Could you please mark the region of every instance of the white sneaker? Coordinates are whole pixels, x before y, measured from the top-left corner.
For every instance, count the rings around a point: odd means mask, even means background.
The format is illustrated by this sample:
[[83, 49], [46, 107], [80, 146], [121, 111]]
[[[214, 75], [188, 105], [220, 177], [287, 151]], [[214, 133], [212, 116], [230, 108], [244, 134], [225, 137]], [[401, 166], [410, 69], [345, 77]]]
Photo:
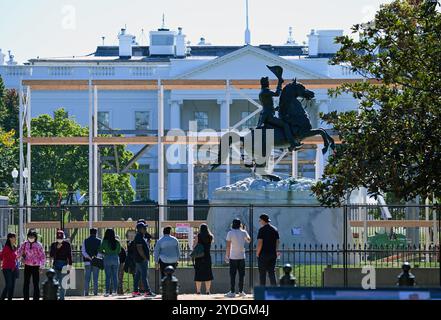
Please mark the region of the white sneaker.
[[242, 291], [243, 292], [241, 292], [238, 294], [240, 298], [241, 296], [243, 298], [247, 296], [247, 294], [246, 293]]
[[109, 295], [110, 294], [106, 293], [105, 292], [104, 297], [109, 297]]
[[235, 298], [236, 296], [236, 294], [235, 293], [230, 291], [231, 292], [226, 293], [224, 296], [227, 298]]
[[118, 295], [117, 293], [112, 293], [113, 298], [114, 297]]

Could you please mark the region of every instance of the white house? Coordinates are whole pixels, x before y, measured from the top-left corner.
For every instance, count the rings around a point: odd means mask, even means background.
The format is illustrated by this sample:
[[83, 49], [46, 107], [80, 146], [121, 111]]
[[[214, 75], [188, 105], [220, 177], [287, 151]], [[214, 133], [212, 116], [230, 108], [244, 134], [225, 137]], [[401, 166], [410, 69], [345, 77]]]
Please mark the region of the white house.
[[[163, 28], [150, 32], [150, 46], [138, 46], [134, 37], [121, 29], [118, 46], [98, 46], [94, 53], [82, 57], [62, 58], [33, 58], [23, 65], [17, 65], [11, 54], [5, 63], [0, 50], [0, 74], [7, 88], [19, 88], [23, 80], [71, 80], [186, 79], [216, 79], [235, 80], [258, 79], [263, 76], [274, 78], [265, 65], [279, 65], [283, 67], [285, 79], [359, 79], [347, 67], [329, 65], [329, 59], [339, 49], [333, 39], [343, 33], [339, 30], [326, 30], [310, 31], [308, 46], [298, 45], [293, 40], [284, 45], [234, 46], [209, 45], [202, 40], [198, 46], [188, 46], [181, 28], [177, 31]], [[258, 101], [258, 90], [230, 91], [230, 101], [226, 101], [225, 90], [166, 90], [164, 94], [165, 103], [164, 120], [165, 130], [177, 128], [188, 130], [189, 121], [197, 121], [199, 129], [208, 128], [219, 130], [231, 127], [256, 110], [256, 106], [248, 98]], [[157, 104], [158, 94], [154, 91], [135, 91], [101, 90], [98, 94], [99, 106], [98, 119], [99, 133], [109, 133], [118, 128], [125, 135], [156, 134], [158, 120]], [[194, 185], [194, 200], [209, 200], [214, 189], [249, 175], [248, 170], [233, 166], [228, 171], [212, 172], [198, 168], [197, 162], [193, 182], [188, 182], [187, 166], [169, 165], [166, 186], [166, 198], [170, 200], [187, 199], [189, 186]], [[59, 91], [44, 90], [32, 92], [32, 117], [51, 113], [61, 106], [82, 125], [88, 125], [88, 92], [71, 90]], [[140, 167], [133, 181], [137, 200], [158, 199], [157, 168], [157, 148], [152, 147], [144, 149], [138, 160]], [[356, 100], [348, 96], [330, 99], [327, 94], [327, 89], [316, 89], [316, 99], [307, 109], [314, 126], [324, 127], [318, 116], [319, 112], [355, 110], [359, 107]], [[318, 171], [315, 167], [316, 151], [314, 146], [306, 146], [305, 150], [298, 152], [297, 171], [299, 175], [313, 178]], [[293, 162], [288, 157], [277, 166], [276, 174], [291, 175]], [[257, 123], [257, 115], [243, 123], [246, 128]], [[129, 146], [136, 154], [142, 147]]]

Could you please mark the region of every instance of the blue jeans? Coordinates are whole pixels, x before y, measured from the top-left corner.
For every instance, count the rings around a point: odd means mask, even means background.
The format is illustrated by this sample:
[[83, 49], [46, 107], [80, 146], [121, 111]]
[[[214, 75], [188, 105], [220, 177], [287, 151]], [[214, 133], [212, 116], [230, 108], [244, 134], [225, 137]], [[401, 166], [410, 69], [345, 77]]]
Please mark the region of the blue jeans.
[[12, 300], [14, 292], [15, 284], [18, 270], [4, 269], [2, 269], [5, 281], [5, 287], [3, 290], [0, 301], [1, 300], [5, 300], [7, 296], [8, 300]]
[[111, 292], [115, 293], [117, 292], [118, 284], [118, 280], [119, 260], [119, 256], [117, 255], [105, 255], [103, 260], [105, 273], [105, 288], [106, 294], [110, 294]]
[[56, 276], [58, 280], [59, 284], [59, 298], [60, 300], [64, 300], [65, 296], [65, 288], [63, 288], [63, 284], [62, 281], [64, 277], [67, 274], [63, 274], [62, 272], [63, 266], [64, 268], [67, 264], [67, 261], [55, 260], [54, 262], [54, 266], [53, 266], [56, 272]]
[[151, 291], [148, 280], [148, 260], [144, 261], [139, 263], [137, 261], [136, 266], [136, 272], [134, 278], [134, 292], [138, 292], [139, 281], [141, 280], [146, 293]]
[[93, 266], [89, 264], [90, 265], [85, 265], [85, 292], [85, 296], [89, 296], [89, 290], [91, 278], [92, 274], [93, 276], [94, 295], [98, 295], [98, 281], [100, 268]]

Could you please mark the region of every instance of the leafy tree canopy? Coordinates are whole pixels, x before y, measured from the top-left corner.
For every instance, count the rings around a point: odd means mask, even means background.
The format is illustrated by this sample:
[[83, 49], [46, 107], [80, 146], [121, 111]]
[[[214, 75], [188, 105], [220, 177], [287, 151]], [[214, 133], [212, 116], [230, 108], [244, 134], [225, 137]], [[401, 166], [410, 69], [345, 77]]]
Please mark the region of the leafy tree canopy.
[[330, 90], [330, 95], [334, 97], [344, 94], [352, 94], [360, 103], [359, 110], [341, 113], [333, 112], [321, 116], [338, 130], [343, 143], [330, 158], [325, 170], [323, 179], [314, 186], [313, 190], [322, 204], [333, 206], [341, 204], [348, 192], [361, 187], [366, 187], [369, 194], [374, 196], [386, 193], [392, 194], [395, 198], [407, 201], [418, 197], [441, 196], [441, 66], [439, 58], [441, 54], [441, 15], [429, 1], [397, 0], [389, 4], [382, 5], [372, 22], [352, 26], [352, 32], [359, 38], [346, 36], [336, 38], [341, 48], [332, 60], [331, 64], [344, 64], [356, 73], [379, 80], [379, 85], [366, 82], [345, 84], [334, 90]]

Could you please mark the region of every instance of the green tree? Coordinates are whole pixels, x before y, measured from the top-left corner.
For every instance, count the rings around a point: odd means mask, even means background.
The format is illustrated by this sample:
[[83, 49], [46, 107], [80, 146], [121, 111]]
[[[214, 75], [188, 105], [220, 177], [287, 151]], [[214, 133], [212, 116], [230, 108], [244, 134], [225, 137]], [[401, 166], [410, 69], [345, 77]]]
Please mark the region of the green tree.
[[[60, 193], [66, 200], [75, 193], [88, 194], [88, 146], [74, 145], [62, 145], [60, 146], [35, 146], [32, 150], [32, 180], [33, 200], [36, 204], [45, 205], [56, 205], [60, 199]], [[32, 136], [47, 137], [76, 137], [88, 135], [88, 127], [83, 127], [68, 116], [66, 111], [62, 108], [55, 111], [53, 118], [48, 115], [42, 115], [32, 120]], [[103, 191], [103, 204], [126, 204], [132, 201], [135, 193], [130, 183], [130, 174], [104, 174], [102, 178]], [[123, 146], [118, 146], [116, 149], [122, 166], [134, 155]], [[113, 150], [105, 150], [101, 156], [113, 155]], [[104, 169], [109, 168], [108, 164]]]
[[1, 161], [0, 166], [0, 194], [8, 196], [11, 203], [16, 203], [16, 194], [13, 187], [13, 181], [11, 173], [14, 168], [18, 168], [18, 142], [16, 138], [18, 130], [18, 96], [16, 90], [9, 90], [5, 89], [2, 78], [0, 76], [0, 157]]
[[314, 186], [313, 190], [322, 204], [333, 206], [339, 205], [349, 192], [359, 187], [366, 187], [369, 194], [375, 196], [389, 192], [394, 198], [407, 201], [419, 196], [425, 198], [430, 196], [441, 197], [441, 64], [439, 60], [441, 53], [441, 15], [430, 1], [397, 0], [389, 4], [382, 5], [374, 20], [368, 23], [355, 25], [352, 29], [354, 35], [358, 34], [359, 38], [346, 36], [337, 38], [337, 42], [341, 44], [341, 48], [330, 63], [347, 65], [351, 70], [368, 78], [378, 79], [378, 84], [366, 82], [345, 84], [334, 90], [330, 90], [330, 95], [335, 97], [345, 93], [351, 94], [360, 101], [359, 111], [339, 113], [333, 112], [323, 116], [324, 120], [331, 124], [338, 130], [343, 143], [330, 158], [325, 170], [323, 179]]

